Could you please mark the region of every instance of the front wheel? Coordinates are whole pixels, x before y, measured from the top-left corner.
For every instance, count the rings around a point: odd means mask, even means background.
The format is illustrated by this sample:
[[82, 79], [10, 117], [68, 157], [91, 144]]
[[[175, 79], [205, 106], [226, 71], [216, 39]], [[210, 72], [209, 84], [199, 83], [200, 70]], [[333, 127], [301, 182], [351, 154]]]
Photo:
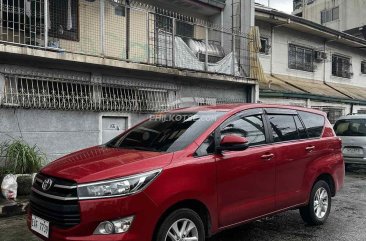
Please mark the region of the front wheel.
[[310, 225], [321, 225], [325, 223], [329, 215], [331, 208], [331, 194], [329, 186], [327, 182], [320, 180], [313, 187], [308, 205], [304, 207], [300, 208], [300, 213], [303, 220]]
[[173, 212], [169, 215], [167, 217], [162, 223], [158, 231], [157, 236], [157, 241], [205, 241], [205, 232], [204, 225], [200, 217], [197, 213], [190, 209], [180, 209]]

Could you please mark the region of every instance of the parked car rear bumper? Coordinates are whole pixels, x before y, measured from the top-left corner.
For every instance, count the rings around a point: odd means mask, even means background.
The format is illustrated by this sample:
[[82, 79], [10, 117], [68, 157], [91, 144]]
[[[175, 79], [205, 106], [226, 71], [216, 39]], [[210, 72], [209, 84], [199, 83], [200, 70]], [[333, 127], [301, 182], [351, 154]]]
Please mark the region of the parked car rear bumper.
[[366, 165], [366, 158], [354, 157], [344, 157], [345, 163], [348, 164], [361, 164]]

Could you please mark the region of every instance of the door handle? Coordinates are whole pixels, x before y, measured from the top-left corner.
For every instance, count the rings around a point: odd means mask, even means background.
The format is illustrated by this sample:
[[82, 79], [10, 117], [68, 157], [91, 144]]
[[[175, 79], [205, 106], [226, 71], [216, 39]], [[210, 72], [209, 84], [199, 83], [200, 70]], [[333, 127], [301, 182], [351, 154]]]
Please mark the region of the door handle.
[[315, 146], [309, 146], [305, 148], [306, 151], [311, 152], [315, 149]]
[[266, 154], [261, 156], [261, 158], [265, 160], [269, 160], [273, 159], [274, 155], [275, 154], [269, 153], [271, 154]]

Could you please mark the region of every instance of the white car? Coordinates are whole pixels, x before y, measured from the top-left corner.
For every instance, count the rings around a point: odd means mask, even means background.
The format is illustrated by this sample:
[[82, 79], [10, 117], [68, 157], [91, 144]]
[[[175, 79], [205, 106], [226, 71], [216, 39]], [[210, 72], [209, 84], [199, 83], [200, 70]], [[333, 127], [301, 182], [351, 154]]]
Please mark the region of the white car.
[[342, 139], [342, 143], [343, 147], [342, 150], [344, 158], [346, 164], [361, 164], [366, 165], [366, 115], [362, 114], [358, 115], [351, 115], [342, 117], [334, 124], [334, 129], [337, 135]]

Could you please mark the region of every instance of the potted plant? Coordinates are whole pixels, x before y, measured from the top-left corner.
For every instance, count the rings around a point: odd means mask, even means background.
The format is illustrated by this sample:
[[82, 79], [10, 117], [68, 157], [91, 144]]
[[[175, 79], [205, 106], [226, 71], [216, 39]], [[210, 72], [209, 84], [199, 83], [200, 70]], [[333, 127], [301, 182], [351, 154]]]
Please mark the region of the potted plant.
[[6, 174], [13, 174], [17, 175], [18, 191], [18, 196], [24, 195], [28, 195], [30, 192], [33, 179], [31, 174], [36, 173], [41, 169], [42, 164], [45, 160], [45, 156], [36, 145], [31, 146], [22, 140], [13, 140], [11, 141], [3, 142], [0, 146], [0, 156], [3, 160], [3, 164], [1, 170], [2, 177], [0, 178], [1, 182], [3, 178]]

